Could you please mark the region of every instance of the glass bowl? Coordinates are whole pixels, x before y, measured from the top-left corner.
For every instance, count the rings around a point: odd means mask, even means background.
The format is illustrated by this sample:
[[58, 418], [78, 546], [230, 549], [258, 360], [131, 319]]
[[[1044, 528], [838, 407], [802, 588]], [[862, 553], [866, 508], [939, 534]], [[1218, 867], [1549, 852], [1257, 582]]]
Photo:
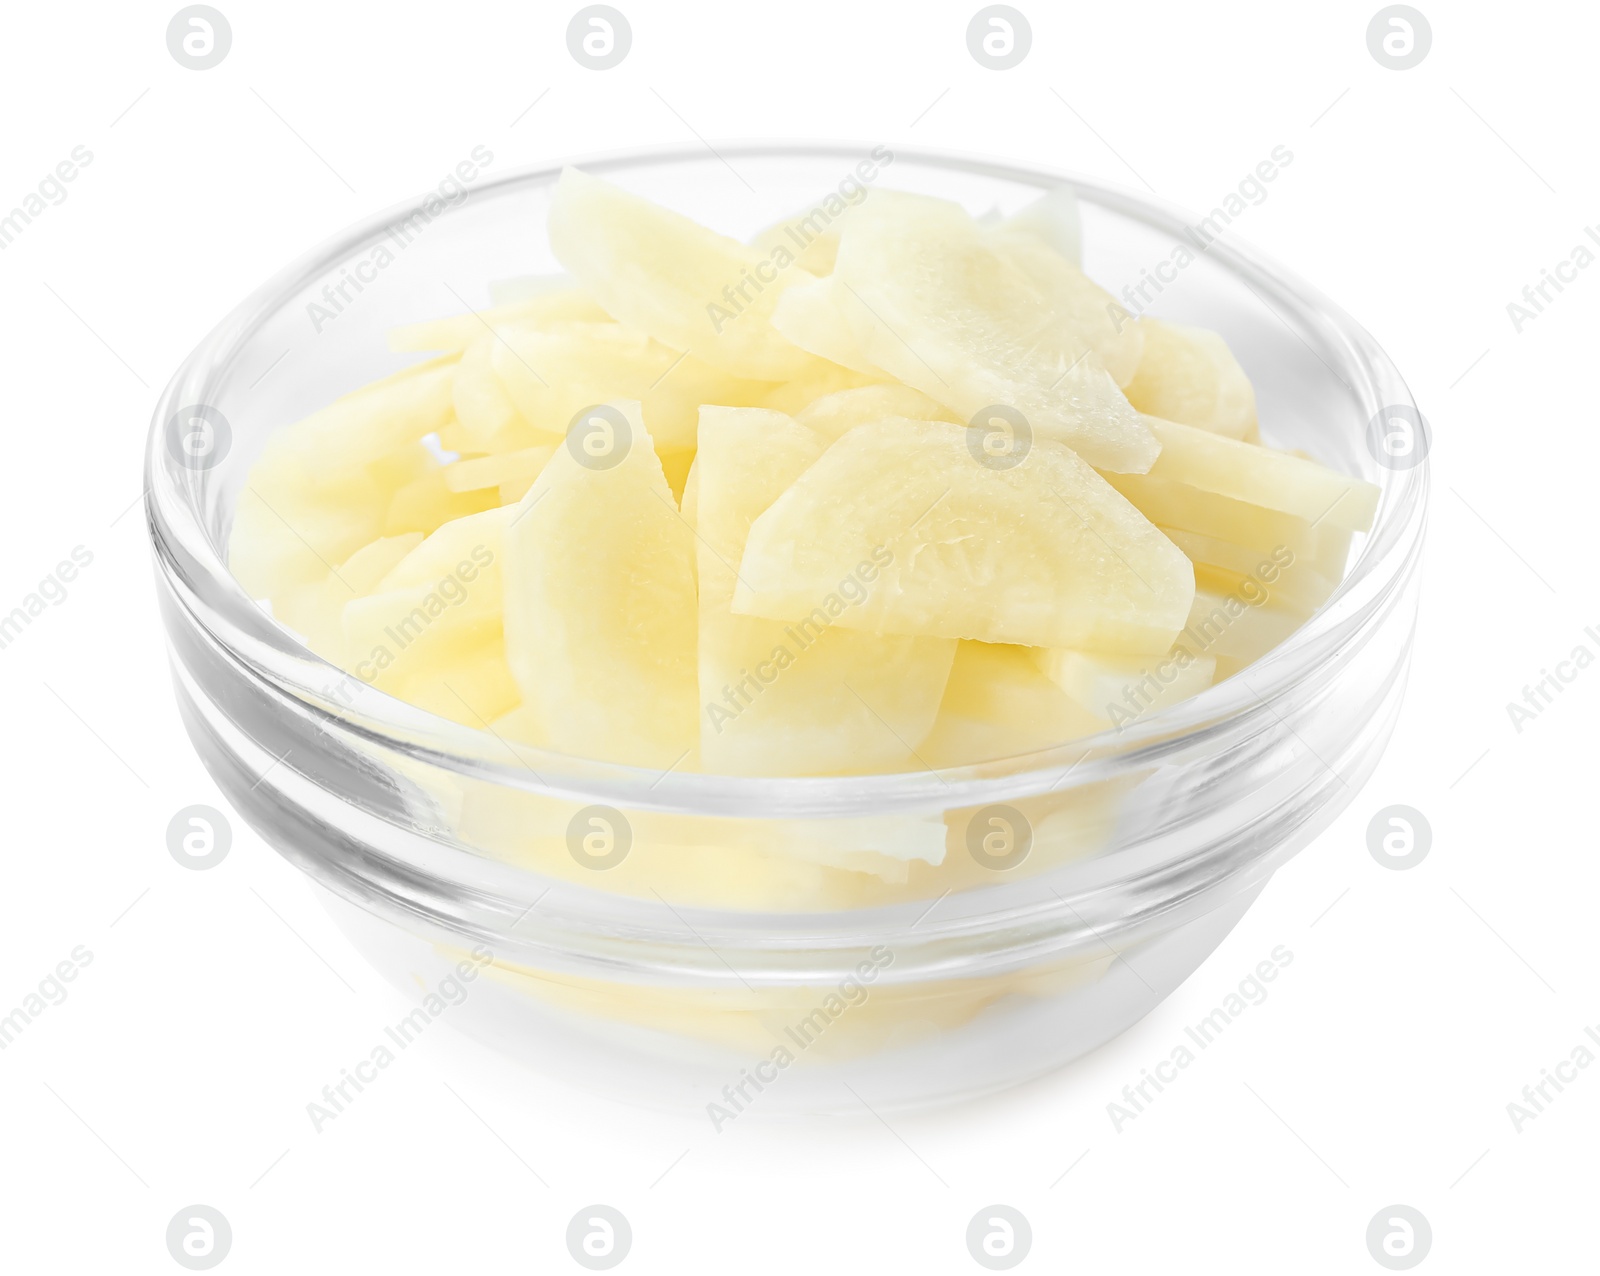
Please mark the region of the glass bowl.
[[[1416, 412], [1402, 378], [1369, 336], [1323, 296], [1219, 230], [1151, 200], [1063, 174], [952, 155], [902, 151], [873, 164], [872, 183], [954, 198], [976, 214], [1014, 210], [1046, 189], [1068, 186], [1080, 199], [1086, 270], [1130, 308], [1221, 330], [1256, 384], [1264, 438], [1382, 485], [1375, 527], [1355, 542], [1347, 575], [1323, 608], [1271, 654], [1194, 698], [1090, 738], [968, 767], [843, 778], [757, 778], [650, 772], [518, 747], [391, 698], [312, 655], [231, 577], [225, 555], [236, 500], [266, 435], [336, 397], [420, 358], [388, 353], [386, 328], [486, 304], [488, 281], [557, 271], [542, 230], [558, 167], [517, 171], [399, 206], [336, 237], [267, 282], [215, 328], [175, 375], [156, 411], [147, 454], [147, 511], [178, 704], [198, 753], [238, 812], [309, 877], [355, 946], [417, 1004], [416, 1026], [440, 1016], [545, 1071], [627, 1100], [702, 1108], [717, 1129], [749, 1110], [810, 1114], [931, 1104], [1012, 1086], [1095, 1048], [1138, 1021], [1198, 967], [1282, 865], [1344, 809], [1375, 766], [1398, 713], [1414, 624], [1428, 467], [1394, 468], [1366, 440], [1379, 413]], [[854, 180], [872, 148], [839, 144], [749, 144], [596, 158], [582, 167], [743, 238]], [[886, 845], [919, 848], [910, 861], [881, 854]], [[205, 446], [184, 445], [201, 419]]]

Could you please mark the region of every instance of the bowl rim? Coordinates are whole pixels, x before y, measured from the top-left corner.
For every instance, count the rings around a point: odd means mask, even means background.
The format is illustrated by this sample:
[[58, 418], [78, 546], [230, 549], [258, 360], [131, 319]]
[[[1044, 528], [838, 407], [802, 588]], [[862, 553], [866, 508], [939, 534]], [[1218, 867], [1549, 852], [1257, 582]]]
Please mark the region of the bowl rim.
[[[1249, 666], [1250, 680], [1237, 676], [1125, 726], [1011, 757], [953, 768], [835, 777], [775, 777], [650, 770], [517, 745], [508, 763], [496, 737], [396, 700], [317, 657], [265, 612], [234, 578], [205, 524], [197, 476], [171, 461], [162, 445], [163, 424], [180, 408], [206, 403], [257, 329], [294, 295], [436, 197], [432, 191], [373, 214], [325, 240], [266, 280], [207, 334], [177, 369], [155, 406], [145, 453], [146, 518], [159, 569], [196, 624], [254, 678], [336, 727], [463, 776], [550, 796], [684, 814], [823, 818], [974, 806], [1099, 782], [1131, 768], [1147, 768], [1207, 737], [1278, 719], [1273, 702], [1293, 693], [1338, 652], [1365, 640], [1388, 612], [1384, 604], [1408, 577], [1421, 552], [1429, 484], [1427, 459], [1409, 469], [1377, 468], [1380, 506], [1360, 553], [1330, 598], [1281, 645]], [[1368, 333], [1324, 294], [1226, 231], [1207, 245], [1206, 254], [1244, 282], [1344, 382], [1369, 418], [1393, 405], [1418, 410], [1399, 371]], [[693, 146], [635, 148], [558, 162], [520, 166], [473, 184], [470, 200], [555, 180], [569, 163], [599, 173], [726, 156], [859, 160], [873, 144], [835, 141], [743, 140]], [[1174, 236], [1201, 220], [1178, 206], [1135, 191], [1052, 168], [953, 151], [893, 147], [892, 157], [1045, 189], [1066, 186], [1080, 198]]]

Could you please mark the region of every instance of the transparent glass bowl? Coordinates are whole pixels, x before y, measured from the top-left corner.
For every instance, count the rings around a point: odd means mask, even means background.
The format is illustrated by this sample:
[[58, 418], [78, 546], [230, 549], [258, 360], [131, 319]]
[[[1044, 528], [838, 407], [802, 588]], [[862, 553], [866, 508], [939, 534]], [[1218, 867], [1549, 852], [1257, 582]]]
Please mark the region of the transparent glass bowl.
[[[1376, 527], [1356, 541], [1347, 578], [1319, 612], [1272, 654], [1200, 696], [1097, 737], [982, 765], [932, 772], [841, 778], [770, 779], [649, 772], [519, 748], [394, 700], [311, 655], [242, 590], [225, 566], [234, 503], [267, 434], [415, 358], [387, 353], [388, 327], [485, 304], [488, 280], [558, 271], [542, 232], [557, 168], [486, 179], [441, 212], [436, 195], [387, 212], [329, 241], [267, 283], [222, 322], [178, 371], [156, 411], [148, 454], [148, 514], [179, 707], [199, 754], [239, 812], [311, 878], [356, 946], [407, 994], [542, 1069], [623, 1098], [704, 1107], [717, 1125], [750, 1110], [814, 1113], [934, 1103], [1014, 1085], [1095, 1048], [1145, 1015], [1201, 963], [1281, 865], [1335, 818], [1373, 769], [1398, 712], [1415, 615], [1428, 469], [1380, 467], [1364, 442], [1379, 409], [1416, 409], [1398, 372], [1362, 329], [1317, 292], [1226, 236], [1196, 255], [1183, 212], [1066, 175], [953, 156], [898, 152], [874, 181], [1010, 212], [1049, 187], [1070, 186], [1081, 200], [1086, 270], [1116, 295], [1143, 282], [1157, 314], [1222, 330], [1257, 385], [1264, 438], [1382, 484]], [[748, 236], [850, 179], [866, 147], [757, 144], [604, 158], [583, 166], [730, 233]], [[569, 851], [598, 809], [630, 846], [621, 864], [597, 871]], [[946, 841], [943, 863], [902, 866], [862, 852], [887, 840]], [[1011, 829], [1021, 862], [997, 869], [970, 850], [991, 829]], [[173, 441], [199, 406], [208, 409], [213, 447], [199, 459]], [[395, 226], [422, 226], [396, 248]]]

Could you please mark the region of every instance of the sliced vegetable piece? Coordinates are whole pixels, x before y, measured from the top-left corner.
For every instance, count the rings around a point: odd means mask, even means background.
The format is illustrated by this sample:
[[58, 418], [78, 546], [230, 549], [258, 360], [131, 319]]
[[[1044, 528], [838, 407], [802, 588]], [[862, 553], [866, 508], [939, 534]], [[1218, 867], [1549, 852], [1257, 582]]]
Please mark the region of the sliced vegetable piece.
[[1081, 220], [1077, 197], [1069, 187], [1059, 187], [1048, 191], [999, 224], [1006, 230], [1032, 234], [1072, 264], [1081, 268]]
[[496, 376], [524, 420], [547, 436], [563, 436], [576, 415], [591, 405], [621, 399], [640, 400], [646, 425], [661, 452], [693, 448], [699, 407], [702, 403], [755, 404], [772, 388], [769, 383], [738, 379], [620, 324], [570, 324], [550, 329], [508, 329], [491, 352]]
[[946, 768], [999, 759], [1055, 746], [1099, 731], [1105, 725], [1044, 676], [1034, 660], [1032, 649], [1020, 646], [963, 641], [959, 644], [935, 726], [919, 751], [932, 767]]
[[684, 763], [698, 742], [696, 598], [694, 576], [694, 534], [678, 512], [636, 401], [614, 403], [629, 427], [612, 435], [605, 449], [592, 453], [576, 441], [559, 448], [522, 501], [512, 508], [507, 534], [504, 620], [508, 655], [524, 701], [548, 731], [554, 748], [592, 758], [662, 769]]
[[1094, 716], [1117, 728], [1196, 694], [1212, 684], [1215, 672], [1215, 657], [1195, 654], [1181, 645], [1156, 658], [1067, 649], [1040, 650], [1036, 657], [1043, 672], [1048, 678]]
[[737, 569], [752, 522], [823, 452], [824, 440], [785, 415], [764, 409], [702, 408], [696, 464], [696, 529], [698, 546], [700, 723], [701, 761], [709, 769], [726, 773], [807, 775], [916, 767], [915, 751], [935, 718], [956, 647], [953, 639], [878, 636], [811, 619], [794, 624], [734, 614], [731, 608]]
[[829, 284], [861, 358], [943, 403], [968, 421], [982, 409], [999, 404], [1022, 414], [1034, 436], [1066, 442], [1097, 467], [1124, 472], [1148, 471], [1158, 449], [1154, 437], [1118, 388], [1114, 375], [1136, 368], [1140, 335], [1135, 325], [1117, 321], [1109, 296], [1056, 253], [1025, 232], [982, 231], [958, 205], [930, 198], [880, 190], [849, 220]]
[[531, 485], [554, 451], [554, 444], [483, 456], [457, 461], [445, 468], [444, 477], [445, 485], [453, 492], [470, 492], [525, 480]]
[[1304, 614], [1283, 607], [1271, 605], [1264, 591], [1249, 589], [1241, 593], [1198, 588], [1188, 622], [1176, 642], [1196, 655], [1209, 655], [1221, 660], [1254, 661], [1288, 638], [1304, 621]]
[[777, 330], [797, 346], [821, 359], [854, 371], [875, 381], [890, 380], [888, 374], [866, 357], [845, 313], [844, 304], [850, 299], [832, 277], [800, 282], [787, 289], [775, 308], [772, 321]]
[[1258, 441], [1256, 401], [1252, 384], [1223, 338], [1210, 329], [1172, 325], [1149, 317], [1137, 321], [1144, 334], [1143, 352], [1135, 376], [1125, 387], [1126, 397], [1139, 412], [1251, 442]]
[[817, 357], [806, 371], [793, 380], [778, 385], [753, 405], [793, 415], [820, 398], [849, 389], [858, 388], [883, 382], [886, 378], [883, 373], [864, 373]]
[[492, 331], [508, 325], [530, 326], [572, 320], [598, 322], [609, 322], [610, 316], [584, 291], [569, 286], [535, 293], [525, 298], [479, 310], [401, 326], [390, 330], [388, 334], [389, 349], [399, 352], [424, 351], [460, 352]]
[[872, 632], [975, 639], [1035, 646], [1076, 646], [1158, 652], [1167, 650], [1188, 616], [1193, 594], [1193, 569], [1180, 551], [1068, 447], [1038, 439], [1019, 461], [1004, 467], [980, 461], [966, 428], [949, 423], [891, 419], [858, 427], [839, 440], [755, 521], [746, 546], [733, 605], [735, 612], [794, 622], [817, 614], [832, 624]]
[[910, 387], [894, 383], [887, 383], [847, 389], [814, 400], [798, 413], [795, 419], [829, 441], [835, 440], [856, 426], [891, 417], [959, 422], [950, 410], [931, 398]]
[[332, 567], [384, 533], [386, 516], [393, 496], [393, 476], [373, 464], [442, 428], [450, 419], [454, 361], [436, 361], [400, 373], [344, 397], [270, 436], [251, 470], [235, 506], [229, 549], [230, 568], [252, 597], [279, 599], [290, 589], [324, 579]]
[[1155, 417], [1144, 418], [1160, 442], [1161, 453], [1149, 472], [1153, 477], [1170, 480], [1304, 519], [1314, 528], [1325, 522], [1353, 532], [1370, 529], [1381, 493], [1379, 487], [1304, 458]]
[[812, 277], [795, 265], [778, 271], [764, 253], [590, 175], [568, 167], [559, 179], [549, 214], [549, 237], [553, 253], [609, 314], [677, 351], [686, 351], [734, 376], [757, 380], [781, 381], [800, 373], [807, 356], [779, 334], [770, 321], [773, 307], [786, 287]]

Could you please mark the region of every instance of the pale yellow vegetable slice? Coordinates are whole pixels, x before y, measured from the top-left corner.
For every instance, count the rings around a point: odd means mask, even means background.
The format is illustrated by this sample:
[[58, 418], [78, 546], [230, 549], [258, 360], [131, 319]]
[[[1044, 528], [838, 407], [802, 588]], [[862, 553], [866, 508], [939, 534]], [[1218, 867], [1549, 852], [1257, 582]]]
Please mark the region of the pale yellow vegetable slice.
[[501, 484], [498, 489], [499, 499], [502, 506], [518, 503], [531, 487], [537, 476], [514, 479]]
[[418, 678], [429, 664], [445, 664], [464, 647], [474, 647], [499, 636], [501, 626], [504, 542], [509, 510], [497, 508], [451, 521], [420, 542], [377, 583], [372, 593], [346, 603], [343, 620], [345, 648], [351, 658], [363, 664], [353, 672], [383, 689]]
[[738, 379], [620, 324], [570, 324], [547, 330], [508, 329], [493, 350], [492, 360], [499, 381], [525, 421], [548, 435], [564, 435], [576, 415], [591, 405], [619, 399], [639, 400], [646, 424], [660, 451], [693, 449], [699, 406], [706, 402], [744, 405], [757, 403], [772, 387], [767, 383]]
[[1282, 559], [1286, 550], [1294, 561], [1334, 583], [1343, 578], [1354, 533], [1327, 520], [1315, 526], [1304, 519], [1149, 475], [1119, 475], [1107, 473], [1103, 476], [1158, 526], [1182, 529]]
[[379, 539], [362, 548], [339, 566], [337, 574], [351, 595], [357, 596], [377, 590], [386, 578], [422, 544], [424, 537], [420, 531]]
[[776, 262], [788, 259], [812, 275], [824, 276], [832, 271], [837, 252], [842, 222], [859, 203], [851, 204], [831, 192], [826, 198], [765, 228], [754, 237], [751, 244]]
[[883, 382], [887, 378], [881, 373], [864, 373], [817, 357], [800, 376], [776, 386], [752, 405], [794, 415], [815, 401], [832, 394]]
[[379, 483], [395, 491], [437, 470], [441, 462], [426, 442], [419, 440], [407, 444], [370, 462], [365, 468], [365, 473]]
[[[546, 749], [550, 747], [548, 734], [534, 709], [524, 702], [492, 722], [490, 728], [493, 733], [509, 743], [530, 745], [540, 749]], [[513, 747], [512, 753], [519, 760], [523, 760], [521, 752]]]
[[945, 768], [1010, 757], [1058, 745], [1102, 730], [1105, 725], [1044, 676], [1027, 647], [966, 641], [959, 644], [935, 726], [918, 751], [932, 767]]
[[969, 719], [1004, 725], [1039, 743], [1057, 743], [1099, 727], [1089, 722], [1075, 703], [1064, 700], [1058, 688], [1043, 679], [1029, 647], [964, 640], [960, 642], [942, 702], [943, 709]]
[[1072, 264], [1081, 268], [1081, 223], [1078, 199], [1069, 188], [1059, 187], [1048, 191], [999, 224], [1006, 230], [1032, 234]]
[[495, 351], [504, 343], [501, 335], [485, 333], [469, 344], [461, 358], [454, 383], [453, 402], [457, 421], [467, 436], [479, 446], [488, 447], [491, 441], [514, 430], [520, 422], [520, 413], [496, 371]]
[[275, 491], [269, 499], [253, 482], [242, 491], [235, 512], [229, 548], [229, 568], [251, 597], [271, 599], [277, 607], [291, 592], [324, 579], [332, 567], [366, 543], [381, 536], [391, 492], [369, 479], [366, 485], [349, 484], [344, 500], [321, 502]]
[[1303, 613], [1272, 605], [1264, 588], [1248, 588], [1239, 593], [1197, 588], [1189, 620], [1176, 642], [1194, 654], [1247, 664], [1261, 657], [1287, 639], [1304, 621]]
[[456, 721], [481, 728], [518, 702], [506, 657], [502, 631], [504, 538], [511, 511], [499, 508], [451, 521], [415, 545], [372, 587], [374, 592], [346, 603], [343, 615], [344, 666], [356, 676], [396, 697]]
[[399, 352], [424, 351], [461, 352], [494, 330], [507, 325], [536, 325], [571, 320], [605, 322], [611, 317], [582, 289], [567, 287], [553, 289], [518, 300], [484, 309], [401, 326], [389, 331], [388, 342], [391, 350]]
[[342, 617], [344, 667], [365, 682], [415, 704], [411, 691], [443, 671], [475, 657], [485, 646], [502, 642], [499, 616], [484, 617], [480, 608], [466, 609], [455, 600], [465, 595], [447, 582], [442, 589], [420, 587], [386, 590], [349, 602]]
[[419, 364], [349, 393], [298, 422], [273, 432], [251, 472], [251, 486], [337, 495], [352, 475], [362, 473], [377, 460], [442, 429], [451, 420], [456, 359], [442, 358]]
[[276, 598], [295, 587], [323, 579], [333, 566], [382, 535], [393, 494], [393, 475], [384, 471], [381, 461], [443, 427], [451, 420], [452, 361], [437, 361], [401, 373], [344, 397], [306, 418], [271, 435], [252, 469], [236, 504], [229, 548], [230, 569], [252, 596]]
[[1144, 332], [1127, 320], [1125, 310], [1074, 263], [1032, 229], [1007, 222], [992, 230], [979, 232], [982, 248], [997, 255], [1008, 268], [1000, 275], [1003, 281], [1015, 282], [1019, 276], [1031, 285], [1031, 294], [1018, 295], [1019, 304], [1034, 300], [1044, 314], [1034, 337], [1047, 343], [1070, 342], [1059, 348], [1072, 355], [1088, 347], [1120, 387], [1126, 385], [1135, 375], [1143, 354]]
[[1066, 649], [1041, 649], [1035, 653], [1041, 669], [1048, 678], [1094, 716], [1118, 728], [1200, 692], [1212, 684], [1216, 665], [1213, 655], [1196, 655], [1185, 647], [1178, 647], [1155, 657]]
[[476, 640], [432, 649], [426, 662], [407, 663], [378, 675], [377, 684], [381, 690], [435, 714], [467, 726], [485, 729], [518, 704], [518, 691], [507, 661], [503, 641], [497, 632]]
[[1314, 527], [1324, 523], [1355, 532], [1370, 529], [1381, 493], [1379, 487], [1298, 456], [1239, 441], [1209, 431], [1153, 417], [1145, 418], [1161, 445], [1161, 453], [1149, 472], [1153, 477], [1170, 480], [1304, 519]]
[[465, 433], [458, 420], [452, 418], [436, 432], [441, 451], [467, 456], [482, 454], [486, 449]]
[[935, 719], [955, 648], [953, 639], [884, 637], [808, 620], [794, 624], [734, 614], [731, 607], [739, 564], [751, 523], [824, 451], [824, 440], [783, 414], [766, 410], [708, 407], [701, 410], [695, 516], [698, 547], [700, 728], [701, 764], [705, 770], [739, 774], [805, 775], [865, 772], [914, 766], [915, 750]]
[[549, 240], [556, 257], [609, 314], [677, 351], [686, 351], [733, 376], [774, 382], [796, 375], [806, 364], [805, 354], [782, 337], [770, 323], [772, 309], [786, 286], [811, 277], [797, 266], [777, 270], [765, 254], [590, 175], [568, 167], [558, 182], [549, 214]]
[[444, 469], [444, 484], [453, 492], [470, 492], [525, 480], [529, 486], [548, 461], [556, 445], [555, 444], [459, 460]]
[[1137, 321], [1144, 334], [1143, 352], [1135, 376], [1124, 388], [1128, 400], [1139, 412], [1247, 441], [1258, 441], [1256, 401], [1253, 386], [1220, 334], [1204, 328], [1173, 325], [1151, 318]]
[[1152, 475], [1120, 475], [1108, 472], [1104, 477], [1159, 528], [1177, 528], [1267, 556], [1284, 567], [1295, 563], [1334, 583], [1342, 579], [1350, 553], [1350, 541], [1355, 533], [1325, 520], [1315, 526], [1296, 516], [1271, 510]]
[[498, 503], [497, 494], [489, 491], [457, 491], [449, 483], [449, 467], [435, 464], [420, 477], [398, 489], [391, 499], [383, 524], [384, 535], [392, 536], [415, 532], [430, 533], [450, 522], [492, 508]]
[[1140, 335], [1136, 326], [1113, 320], [1109, 296], [1034, 236], [1022, 232], [982, 231], [959, 206], [930, 198], [880, 190], [849, 220], [829, 287], [862, 359], [943, 403], [967, 421], [987, 406], [1002, 405], [1023, 415], [1034, 436], [1064, 441], [1099, 468], [1128, 472], [1149, 470], [1158, 449], [1153, 435], [1121, 393], [1114, 375], [1136, 368]]
[[1329, 541], [1336, 543], [1350, 534], [1324, 524], [1314, 529], [1307, 520], [1153, 475], [1128, 475], [1107, 473], [1103, 477], [1153, 522], [1225, 540], [1266, 553], [1283, 547], [1298, 559], [1319, 556]]
[[500, 573], [505, 544], [505, 530], [512, 516], [508, 511], [496, 508], [455, 520], [426, 537], [383, 576], [377, 588], [391, 589], [420, 585], [431, 586], [452, 573], [470, 584], [481, 579], [492, 592], [480, 599], [484, 607], [491, 610], [498, 609], [500, 598]]
[[322, 580], [304, 583], [281, 590], [271, 602], [271, 612], [274, 619], [300, 637], [307, 649], [335, 664], [342, 658], [342, 613], [343, 599], [333, 596], [329, 586], [333, 585], [346, 600], [352, 595], [337, 584], [332, 574]]
[[893, 419], [857, 427], [834, 444], [751, 526], [733, 610], [790, 622], [818, 613], [838, 625], [874, 632], [964, 638], [1036, 646], [1071, 646], [1164, 652], [1185, 623], [1193, 599], [1193, 568], [1180, 551], [1068, 447], [1038, 439], [1018, 463], [1003, 467], [978, 461], [965, 427], [949, 423]]
[[1348, 567], [1354, 533], [1349, 530], [1324, 524], [1318, 530], [1318, 544], [1308, 560], [1313, 569], [1334, 582], [1342, 581]]
[[424, 539], [420, 532], [375, 540], [357, 551], [321, 580], [287, 593], [274, 603], [274, 617], [301, 635], [311, 650], [334, 663], [344, 663], [342, 618], [345, 605], [355, 598], [373, 591], [388, 572]]
[[1211, 569], [1229, 580], [1236, 578], [1254, 580], [1269, 597], [1280, 605], [1308, 613], [1320, 606], [1337, 586], [1337, 580], [1329, 579], [1311, 565], [1309, 560], [1298, 560], [1285, 550], [1270, 554], [1180, 529], [1162, 528], [1163, 533], [1200, 569]]
[[888, 374], [866, 357], [852, 329], [844, 304], [853, 301], [832, 277], [799, 282], [785, 291], [774, 310], [772, 321], [777, 330], [797, 346], [822, 359], [881, 382], [890, 379]]
[[694, 534], [678, 512], [636, 401], [613, 405], [626, 417], [631, 435], [598, 459], [579, 446], [561, 446], [512, 514], [507, 533], [504, 619], [508, 657], [525, 702], [548, 729], [553, 748], [592, 758], [661, 769], [683, 763], [698, 741]]
[[832, 442], [856, 426], [891, 417], [959, 422], [950, 410], [919, 391], [897, 383], [887, 383], [847, 389], [815, 399], [798, 413], [795, 420]]
[[1271, 607], [1293, 613], [1305, 619], [1320, 606], [1338, 585], [1316, 575], [1284, 578], [1263, 586], [1255, 571], [1243, 572], [1202, 561], [1195, 561], [1195, 576], [1198, 589], [1242, 596], [1261, 590]]

